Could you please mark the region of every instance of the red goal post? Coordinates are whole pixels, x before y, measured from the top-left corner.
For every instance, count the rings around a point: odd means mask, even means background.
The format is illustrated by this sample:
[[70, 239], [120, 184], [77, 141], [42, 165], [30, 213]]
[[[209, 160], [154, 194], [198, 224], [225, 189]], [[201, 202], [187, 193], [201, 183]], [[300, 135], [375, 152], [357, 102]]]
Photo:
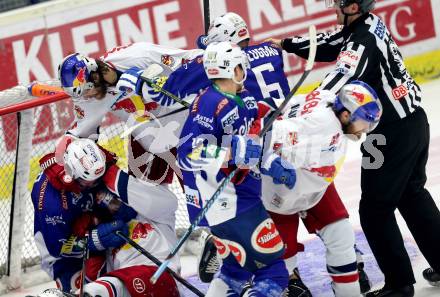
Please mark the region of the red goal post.
[[[56, 93], [40, 97], [30, 95], [26, 86], [17, 86], [8, 90], [0, 91], [0, 175], [0, 278], [8, 275], [8, 285], [11, 289], [19, 286], [23, 283], [22, 272], [37, 269], [40, 261], [39, 254], [33, 239], [33, 209], [30, 194], [33, 182], [40, 171], [38, 161], [43, 155], [54, 150], [56, 142], [72, 124], [74, 117], [73, 105], [69, 96], [64, 93]], [[126, 167], [126, 157], [127, 141], [120, 138], [126, 125], [111, 114], [107, 114], [100, 129], [100, 137], [98, 143], [117, 154], [120, 166]], [[179, 208], [176, 214], [176, 230], [183, 229], [189, 226], [185, 203], [185, 198], [175, 178], [172, 187], [179, 199]], [[58, 86], [59, 82], [55, 80], [42, 82], [42, 85]], [[33, 283], [44, 281], [34, 277]], [[3, 288], [0, 284], [0, 295]]]

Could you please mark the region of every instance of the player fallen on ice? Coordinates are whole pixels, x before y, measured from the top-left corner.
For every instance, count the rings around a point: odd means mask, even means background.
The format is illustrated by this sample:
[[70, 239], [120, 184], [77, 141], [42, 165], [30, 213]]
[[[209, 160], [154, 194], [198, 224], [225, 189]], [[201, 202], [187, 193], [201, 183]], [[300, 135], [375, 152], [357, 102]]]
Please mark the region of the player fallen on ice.
[[[61, 292], [77, 292], [81, 283], [79, 272], [84, 269], [89, 283], [84, 286], [84, 292], [90, 296], [124, 296], [128, 297], [143, 296], [147, 293], [156, 296], [180, 296], [179, 290], [174, 279], [167, 273], [155, 286], [151, 286], [148, 280], [158, 267], [114, 233], [120, 231], [133, 240], [157, 258], [163, 261], [172, 245], [177, 241], [174, 228], [177, 202], [174, 198], [164, 194], [162, 188], [139, 180], [121, 170], [112, 162], [105, 162], [105, 153], [90, 139], [79, 139], [72, 142], [67, 149], [64, 156], [64, 167], [55, 162], [54, 153], [42, 159], [44, 170], [37, 180], [32, 193], [35, 210], [35, 239], [42, 257], [42, 268], [52, 276]], [[86, 244], [92, 256], [82, 267], [83, 251]], [[172, 262], [171, 268], [177, 272], [180, 268], [179, 257]], [[82, 241], [87, 233], [87, 242]], [[107, 249], [111, 253], [105, 257]]]

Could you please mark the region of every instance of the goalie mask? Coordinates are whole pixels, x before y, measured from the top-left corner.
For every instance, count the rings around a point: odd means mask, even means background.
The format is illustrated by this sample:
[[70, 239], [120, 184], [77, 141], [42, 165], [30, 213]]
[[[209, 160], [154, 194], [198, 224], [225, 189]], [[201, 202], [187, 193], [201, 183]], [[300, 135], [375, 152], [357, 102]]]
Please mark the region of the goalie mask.
[[98, 66], [95, 59], [89, 58], [78, 53], [76, 53], [68, 56], [61, 62], [58, 68], [58, 76], [62, 87], [67, 94], [75, 98], [83, 96], [84, 91], [94, 88], [94, 84], [90, 82], [90, 78], [91, 72], [98, 70]]
[[345, 109], [351, 113], [350, 122], [361, 121], [368, 123], [368, 129], [364, 132], [368, 133], [374, 130], [379, 123], [382, 112], [382, 106], [376, 92], [366, 83], [359, 81], [352, 81], [352, 82], [343, 86], [335, 100], [334, 107], [335, 111], [341, 111]]
[[214, 42], [228, 41], [234, 44], [237, 44], [245, 40], [249, 40], [250, 38], [249, 30], [246, 23], [242, 17], [237, 14], [232, 12], [229, 12], [225, 14], [216, 18], [211, 25], [206, 36], [201, 36], [202, 42], [198, 44], [202, 48], [206, 48], [206, 46]]
[[90, 187], [96, 184], [97, 180], [104, 174], [106, 167], [106, 158], [104, 153], [99, 148], [94, 141], [87, 139], [77, 139], [68, 146], [64, 155], [64, 165], [66, 173], [78, 182], [81, 186], [86, 187], [86, 186]]
[[[247, 74], [247, 68], [249, 68], [249, 63], [246, 55], [238, 46], [229, 42], [221, 42], [219, 43], [215, 43], [209, 44], [204, 53], [203, 58], [203, 63], [206, 75], [210, 79], [231, 79], [238, 84], [242, 84], [246, 80]], [[240, 65], [245, 75], [241, 81], [236, 81], [234, 69]]]

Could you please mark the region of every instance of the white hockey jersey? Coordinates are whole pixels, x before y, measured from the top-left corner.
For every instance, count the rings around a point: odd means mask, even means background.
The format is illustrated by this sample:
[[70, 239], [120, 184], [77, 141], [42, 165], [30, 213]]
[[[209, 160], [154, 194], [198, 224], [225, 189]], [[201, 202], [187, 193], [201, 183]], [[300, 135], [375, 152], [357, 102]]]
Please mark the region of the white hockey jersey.
[[[127, 193], [121, 193], [117, 190], [112, 189], [116, 194], [120, 195], [121, 199], [138, 212], [137, 217], [128, 223], [129, 229], [129, 237], [161, 261], [163, 262], [177, 241], [175, 230], [175, 213], [178, 206], [177, 201], [172, 191], [166, 186], [159, 187], [140, 180], [129, 175], [126, 187], [114, 186]], [[108, 259], [108, 269], [113, 270], [138, 265], [156, 265], [139, 252], [129, 244], [125, 244], [120, 248], [113, 252]], [[180, 261], [179, 257], [175, 257], [171, 263], [170, 268], [176, 271], [180, 271]], [[126, 174], [121, 172], [120, 174]]]
[[[335, 178], [343, 162], [346, 153], [347, 139], [343, 133], [341, 124], [330, 105], [335, 99], [334, 94], [323, 90], [316, 90], [307, 95], [296, 96], [286, 108], [283, 116], [274, 122], [272, 132], [265, 138], [265, 156], [275, 150], [296, 169], [297, 179], [294, 187], [291, 191], [284, 185], [275, 185], [270, 176], [263, 175], [262, 195], [264, 204], [267, 210], [281, 214], [291, 214], [309, 209], [318, 203], [322, 197], [327, 187]], [[271, 162], [266, 160], [263, 156], [263, 162]]]
[[[155, 121], [149, 121], [149, 119], [163, 115], [180, 108], [178, 104], [168, 107], [162, 107], [155, 102], [136, 95], [129, 97], [120, 97], [115, 87], [109, 87], [106, 95], [102, 100], [81, 98], [74, 100], [75, 121], [68, 133], [78, 137], [98, 138], [98, 128], [106, 114], [110, 112], [122, 121], [126, 123], [128, 128], [139, 127], [131, 133], [140, 142], [144, 149], [153, 153], [162, 153], [167, 151], [178, 142], [181, 126], [176, 123], [182, 123], [187, 115], [187, 111], [178, 113]], [[104, 55], [100, 59], [122, 72], [131, 67], [145, 69], [153, 63], [160, 64], [164, 69], [163, 75], [167, 76], [184, 62], [200, 55], [203, 51], [198, 49], [190, 50], [184, 50], [161, 46], [145, 42], [141, 42], [114, 48]], [[166, 137], [157, 138], [164, 135], [168, 136]]]

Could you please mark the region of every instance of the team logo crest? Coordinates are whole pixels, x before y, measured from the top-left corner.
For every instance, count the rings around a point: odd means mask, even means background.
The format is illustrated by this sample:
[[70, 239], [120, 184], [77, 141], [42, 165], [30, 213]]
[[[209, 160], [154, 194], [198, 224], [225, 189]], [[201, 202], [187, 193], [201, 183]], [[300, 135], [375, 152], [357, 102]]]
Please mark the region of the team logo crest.
[[161, 59], [162, 64], [167, 65], [165, 66], [171, 67], [173, 66], [175, 62], [174, 58], [169, 55], [163, 55], [162, 54]]
[[283, 250], [284, 244], [278, 231], [276, 228], [275, 224], [272, 219], [268, 218], [258, 225], [258, 226], [253, 233], [251, 238], [251, 242], [254, 249], [262, 253], [267, 253], [265, 254], [273, 253]]

